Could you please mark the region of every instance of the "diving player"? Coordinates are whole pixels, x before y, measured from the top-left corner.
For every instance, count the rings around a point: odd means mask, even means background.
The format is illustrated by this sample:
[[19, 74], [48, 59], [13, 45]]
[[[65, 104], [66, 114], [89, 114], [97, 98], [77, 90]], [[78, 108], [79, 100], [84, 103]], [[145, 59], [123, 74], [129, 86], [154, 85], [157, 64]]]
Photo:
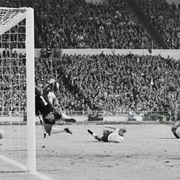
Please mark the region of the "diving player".
[[60, 133], [64, 132], [72, 134], [72, 131], [69, 130], [69, 128], [61, 129], [53, 127], [57, 120], [62, 120], [70, 122], [76, 122], [76, 120], [67, 116], [63, 114], [55, 108], [55, 107], [50, 101], [46, 92], [42, 87], [42, 85], [38, 84], [35, 89], [35, 99], [36, 115], [39, 117], [40, 121], [44, 128], [44, 137], [46, 137], [46, 133], [49, 135], [53, 134]]

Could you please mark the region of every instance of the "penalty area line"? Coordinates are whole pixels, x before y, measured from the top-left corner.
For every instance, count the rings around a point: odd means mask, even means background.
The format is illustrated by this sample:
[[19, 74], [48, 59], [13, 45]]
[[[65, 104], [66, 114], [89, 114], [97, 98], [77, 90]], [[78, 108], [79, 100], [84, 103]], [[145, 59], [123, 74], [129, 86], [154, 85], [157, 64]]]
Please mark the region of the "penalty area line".
[[37, 172], [33, 172], [27, 171], [27, 167], [20, 163], [16, 161], [4, 156], [5, 155], [0, 155], [0, 159], [1, 159], [12, 165], [16, 166], [26, 172], [33, 175], [42, 180], [56, 180], [54, 179], [53, 179], [50, 177], [46, 175], [36, 171]]

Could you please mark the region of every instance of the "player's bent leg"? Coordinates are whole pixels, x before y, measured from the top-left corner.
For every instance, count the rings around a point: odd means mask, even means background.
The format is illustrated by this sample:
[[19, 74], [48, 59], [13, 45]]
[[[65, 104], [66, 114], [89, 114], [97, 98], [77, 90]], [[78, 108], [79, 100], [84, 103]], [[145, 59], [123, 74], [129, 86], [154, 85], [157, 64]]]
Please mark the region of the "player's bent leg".
[[45, 130], [43, 117], [40, 115], [38, 116], [40, 121], [40, 125], [42, 125], [42, 127], [44, 138], [46, 138], [46, 130]]
[[53, 127], [51, 131], [51, 134], [66, 133], [72, 134], [72, 132], [69, 128], [61, 129], [54, 127]]
[[63, 130], [67, 132], [65, 133], [73, 134], [71, 130], [69, 128], [66, 128]]
[[66, 119], [63, 121], [68, 122], [75, 123], [77, 121], [73, 118], [68, 118], [70, 119]]
[[55, 114], [54, 112], [56, 121], [59, 120], [61, 120], [67, 122], [75, 123], [77, 121], [73, 118], [68, 116], [64, 113], [60, 111], [56, 111]]
[[101, 141], [103, 139], [97, 135], [99, 134], [97, 134], [88, 129], [88, 131], [87, 129], [88, 133], [92, 135], [96, 140]]
[[46, 133], [50, 136], [51, 134], [52, 129], [53, 125], [52, 124], [48, 124], [44, 123], [43, 126], [44, 124], [44, 129]]
[[171, 128], [172, 133], [173, 133], [176, 138], [180, 138], [180, 121], [176, 121], [176, 123], [175, 121]]
[[73, 118], [68, 116], [64, 113], [61, 113], [62, 117], [60, 118], [66, 122], [76, 123], [75, 122], [77, 121]]

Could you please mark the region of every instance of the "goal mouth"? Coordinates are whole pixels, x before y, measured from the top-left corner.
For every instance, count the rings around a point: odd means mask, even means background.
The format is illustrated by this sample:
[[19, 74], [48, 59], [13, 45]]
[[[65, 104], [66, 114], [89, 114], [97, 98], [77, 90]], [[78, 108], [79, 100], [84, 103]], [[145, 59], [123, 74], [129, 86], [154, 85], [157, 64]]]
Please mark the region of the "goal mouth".
[[[4, 138], [1, 139], [0, 152], [0, 162], [2, 158], [4, 161], [8, 160], [8, 163], [17, 164], [7, 158], [9, 158], [26, 166], [28, 171], [36, 171], [36, 144], [35, 121], [35, 78], [34, 39], [34, 10], [31, 8], [10, 8], [0, 7], [0, 80], [1, 84], [0, 99], [0, 129], [3, 129], [4, 134]], [[5, 167], [6, 163], [2, 164], [1, 163], [0, 169]], [[26, 121], [22, 127], [22, 123], [26, 116]], [[17, 120], [16, 124], [12, 121], [16, 120], [14, 118], [18, 119]], [[20, 146], [24, 144], [23, 148]]]

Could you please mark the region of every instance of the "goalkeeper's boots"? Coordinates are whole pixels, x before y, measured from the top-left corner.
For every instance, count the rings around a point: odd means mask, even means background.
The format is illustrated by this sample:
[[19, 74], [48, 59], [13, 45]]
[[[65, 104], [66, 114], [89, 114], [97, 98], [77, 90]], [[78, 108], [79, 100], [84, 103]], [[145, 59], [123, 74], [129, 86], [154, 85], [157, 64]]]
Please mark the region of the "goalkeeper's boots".
[[67, 133], [72, 134], [73, 134], [71, 130], [68, 129], [70, 128], [66, 128], [64, 129]]
[[66, 122], [76, 123], [75, 122], [77, 121], [73, 118], [69, 118], [64, 120]]
[[[47, 134], [45, 132], [44, 134], [44, 138], [46, 138]], [[48, 135], [51, 136], [51, 133], [49, 131]]]

